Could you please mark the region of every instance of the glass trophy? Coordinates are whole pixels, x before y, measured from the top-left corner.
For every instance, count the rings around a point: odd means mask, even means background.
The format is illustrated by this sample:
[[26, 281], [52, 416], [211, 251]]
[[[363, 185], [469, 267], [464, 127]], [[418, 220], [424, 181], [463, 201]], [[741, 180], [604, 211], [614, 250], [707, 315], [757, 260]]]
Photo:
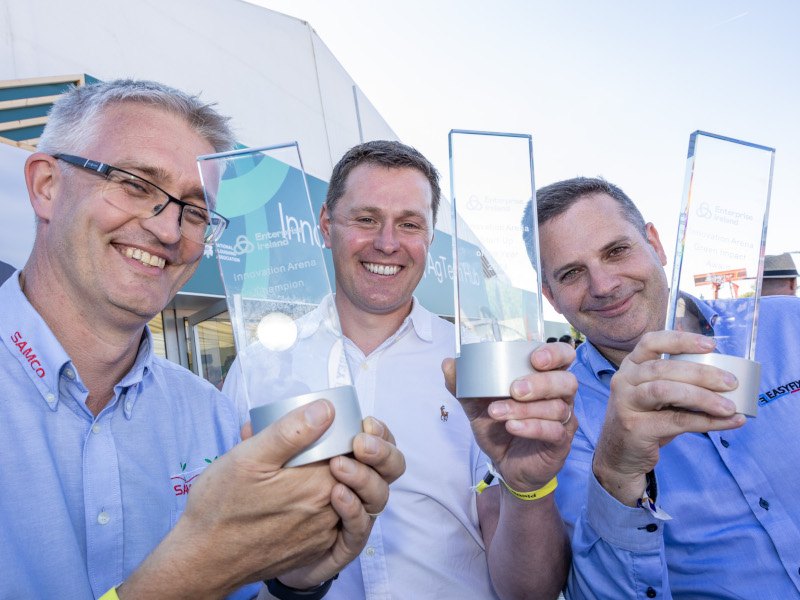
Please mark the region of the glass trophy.
[[323, 244], [312, 205], [297, 143], [243, 150], [197, 157], [207, 202], [231, 222], [215, 246], [238, 353], [222, 389], [237, 402], [243, 417], [247, 409], [255, 434], [291, 410], [322, 397], [332, 402], [335, 408], [335, 422], [316, 443], [288, 461], [285, 466], [300, 465], [351, 452], [353, 439], [361, 430], [361, 413], [343, 347], [342, 337], [322, 250]]
[[[456, 397], [461, 398], [509, 398], [511, 382], [533, 371], [529, 355], [542, 342], [543, 324], [539, 257], [533, 170], [532, 139], [529, 135], [459, 130], [452, 130], [449, 135], [450, 172], [454, 263], [457, 274], [454, 285], [456, 345]], [[532, 211], [524, 212], [531, 201]]]
[[698, 131], [690, 136], [682, 209], [679, 222], [666, 329], [697, 332], [715, 338], [716, 346], [714, 353], [673, 355], [669, 358], [716, 366], [733, 373], [740, 381], [736, 390], [721, 394], [736, 403], [737, 411], [751, 417], [756, 415], [760, 378], [760, 364], [754, 361], [763, 259], [775, 149], [704, 132]]

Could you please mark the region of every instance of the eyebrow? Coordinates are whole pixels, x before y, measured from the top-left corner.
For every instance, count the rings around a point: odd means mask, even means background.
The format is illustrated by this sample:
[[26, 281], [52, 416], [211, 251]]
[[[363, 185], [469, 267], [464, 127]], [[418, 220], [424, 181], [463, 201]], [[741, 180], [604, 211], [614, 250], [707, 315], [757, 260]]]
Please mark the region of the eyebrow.
[[[362, 212], [366, 212], [372, 214], [384, 214], [386, 210], [373, 206], [364, 206], [360, 207], [353, 207], [348, 212], [352, 215]], [[425, 221], [427, 217], [421, 212], [409, 209], [404, 209], [399, 214], [399, 218], [404, 218], [415, 217]]]
[[[143, 178], [157, 185], [165, 191], [164, 186], [169, 184], [173, 178], [169, 171], [161, 167], [153, 166], [133, 161], [123, 161], [119, 163], [119, 168], [126, 170], [138, 171], [143, 174]], [[202, 186], [190, 188], [189, 192], [181, 195], [178, 199], [193, 198], [206, 202], [205, 193]], [[170, 192], [166, 192], [173, 196], [175, 195]]]

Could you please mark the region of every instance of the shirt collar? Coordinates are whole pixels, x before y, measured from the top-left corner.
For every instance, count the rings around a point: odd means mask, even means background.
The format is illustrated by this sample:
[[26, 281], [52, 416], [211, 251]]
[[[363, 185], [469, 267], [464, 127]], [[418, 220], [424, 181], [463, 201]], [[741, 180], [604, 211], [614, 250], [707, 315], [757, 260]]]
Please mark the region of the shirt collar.
[[609, 373], [613, 375], [617, 371], [617, 367], [604, 356], [600, 352], [592, 343], [586, 340], [579, 347], [576, 352], [576, 362], [580, 363], [593, 372], [596, 378], [600, 379], [602, 375]]
[[70, 358], [53, 333], [22, 291], [19, 279], [20, 271], [16, 271], [0, 287], [0, 305], [11, 308], [0, 312], [0, 338], [12, 357], [19, 362], [23, 371], [32, 381], [52, 409], [56, 406], [59, 390], [59, 379], [63, 370], [68, 366], [73, 369]]
[[[59, 397], [59, 379], [69, 369], [77, 380], [79, 375], [69, 356], [41, 316], [30, 303], [22, 291], [19, 279], [20, 271], [17, 271], [0, 286], [0, 305], [14, 307], [13, 310], [0, 312], [0, 337], [11, 355], [19, 362], [23, 370], [30, 378], [52, 410], [56, 410]], [[153, 339], [149, 327], [145, 327], [135, 362], [132, 368], [115, 387], [117, 394], [124, 388], [128, 388], [137, 384], [150, 372], [155, 357]], [[78, 380], [79, 384], [83, 390], [83, 384]], [[128, 407], [134, 406], [132, 401]]]

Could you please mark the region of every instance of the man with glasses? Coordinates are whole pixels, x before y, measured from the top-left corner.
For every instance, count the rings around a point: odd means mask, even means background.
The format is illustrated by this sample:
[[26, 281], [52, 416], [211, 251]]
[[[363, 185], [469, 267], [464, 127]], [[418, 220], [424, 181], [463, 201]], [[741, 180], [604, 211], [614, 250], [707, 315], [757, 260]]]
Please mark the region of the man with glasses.
[[236, 409], [214, 387], [180, 367], [154, 355], [147, 322], [167, 304], [195, 270], [206, 244], [213, 243], [225, 227], [225, 219], [206, 206], [195, 156], [230, 149], [234, 141], [226, 120], [197, 98], [153, 82], [117, 81], [73, 89], [55, 103], [37, 151], [26, 160], [25, 177], [36, 218], [35, 245], [26, 266], [0, 286], [0, 388], [5, 393], [0, 408], [0, 533], [0, 598], [168, 598], [248, 596], [258, 591], [241, 585], [288, 573], [289, 580], [310, 589], [333, 577], [363, 547], [373, 521], [367, 513], [380, 513], [387, 500], [389, 483], [401, 474], [405, 465], [388, 429], [374, 419], [365, 420], [365, 432], [354, 441], [355, 459], [342, 457], [296, 469], [280, 468], [290, 457], [319, 438], [333, 420], [332, 405], [322, 400], [297, 410], [273, 426], [240, 444]]

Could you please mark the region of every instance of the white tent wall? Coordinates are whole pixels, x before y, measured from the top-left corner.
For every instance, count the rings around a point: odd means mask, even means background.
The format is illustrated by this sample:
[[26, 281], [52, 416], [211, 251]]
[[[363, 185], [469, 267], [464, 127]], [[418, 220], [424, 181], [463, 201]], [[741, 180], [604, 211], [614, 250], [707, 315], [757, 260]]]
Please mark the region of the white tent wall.
[[126, 77], [154, 79], [194, 93], [201, 93], [205, 100], [217, 102], [221, 112], [232, 116], [238, 140], [251, 147], [298, 140], [307, 172], [327, 181], [332, 166], [346, 149], [361, 141], [357, 114], [361, 112], [363, 139], [398, 138], [360, 91], [358, 112], [355, 105], [352, 79], [307, 22], [238, 0], [170, 0], [166, 1], [84, 0], [57, 2], [50, 0], [0, 0], [0, 80], [29, 78], [70, 73], [86, 73], [102, 80]]

